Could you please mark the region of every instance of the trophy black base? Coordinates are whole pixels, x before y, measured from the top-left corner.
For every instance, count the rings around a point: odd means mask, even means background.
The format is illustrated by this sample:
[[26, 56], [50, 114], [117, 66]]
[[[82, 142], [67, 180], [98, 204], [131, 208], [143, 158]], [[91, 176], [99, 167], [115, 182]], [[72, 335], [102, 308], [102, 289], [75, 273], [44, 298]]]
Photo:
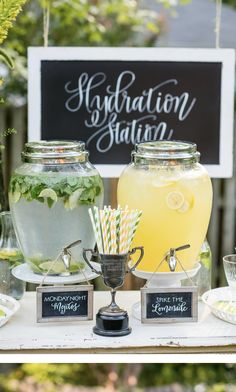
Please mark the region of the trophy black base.
[[122, 313], [124, 314], [114, 315], [109, 315], [98, 312], [96, 316], [96, 325], [93, 329], [93, 332], [98, 335], [102, 336], [115, 337], [128, 335], [130, 334], [132, 330], [129, 326], [129, 318], [127, 312]]

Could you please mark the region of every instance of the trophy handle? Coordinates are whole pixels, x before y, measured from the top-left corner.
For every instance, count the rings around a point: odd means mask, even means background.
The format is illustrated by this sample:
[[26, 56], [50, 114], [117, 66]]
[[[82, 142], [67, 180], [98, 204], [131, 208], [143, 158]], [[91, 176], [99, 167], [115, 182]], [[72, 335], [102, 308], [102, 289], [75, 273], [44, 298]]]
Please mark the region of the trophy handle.
[[91, 249], [83, 249], [83, 257], [87, 265], [91, 268], [92, 272], [94, 272], [99, 275], [102, 274], [94, 268], [91, 264], [87, 257], [87, 252], [91, 252], [91, 254], [95, 254], [93, 250]]
[[135, 269], [141, 261], [144, 255], [144, 250], [143, 246], [139, 246], [141, 247], [136, 247], [132, 249], [129, 253], [129, 255], [130, 255], [134, 254], [137, 250], [140, 251], [140, 255], [136, 263], [130, 268], [128, 266], [128, 271], [126, 272], [131, 272], [135, 270]]

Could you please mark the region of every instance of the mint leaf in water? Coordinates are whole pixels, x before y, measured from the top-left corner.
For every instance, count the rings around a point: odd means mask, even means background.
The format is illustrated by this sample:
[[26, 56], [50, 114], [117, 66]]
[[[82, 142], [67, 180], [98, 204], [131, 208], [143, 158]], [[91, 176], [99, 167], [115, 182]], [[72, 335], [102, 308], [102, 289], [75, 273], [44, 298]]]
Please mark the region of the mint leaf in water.
[[48, 199], [47, 197], [47, 203], [49, 208], [51, 208], [53, 206], [54, 202], [54, 200], [49, 197]]
[[46, 203], [50, 209], [58, 200], [62, 200], [66, 208], [72, 210], [78, 205], [81, 204], [89, 205], [95, 203], [95, 198], [101, 194], [103, 187], [102, 181], [99, 175], [82, 177], [71, 176], [63, 177], [54, 177], [56, 176], [42, 174], [37, 176], [35, 175], [30, 176], [28, 175], [23, 176], [16, 173], [11, 177], [9, 189], [11, 202], [16, 203], [23, 197], [29, 202], [35, 200], [41, 203]]

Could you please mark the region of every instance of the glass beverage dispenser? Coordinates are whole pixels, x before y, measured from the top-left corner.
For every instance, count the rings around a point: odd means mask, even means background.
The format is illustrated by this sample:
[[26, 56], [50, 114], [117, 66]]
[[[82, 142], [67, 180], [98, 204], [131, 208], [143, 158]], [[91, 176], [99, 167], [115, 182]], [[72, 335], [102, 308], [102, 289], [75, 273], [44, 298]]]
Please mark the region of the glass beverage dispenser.
[[77, 272], [83, 267], [82, 248], [93, 248], [95, 244], [94, 236], [88, 212], [89, 207], [97, 205], [100, 209], [103, 204], [103, 184], [100, 175], [88, 160], [88, 153], [83, 142], [42, 141], [27, 143], [22, 154], [23, 165], [16, 169], [11, 178], [10, 182], [9, 197], [14, 226], [25, 259], [35, 273], [47, 273], [51, 266], [49, 275], [59, 275], [66, 272], [63, 262], [54, 262], [61, 250], [75, 241], [82, 240], [81, 245], [73, 248], [69, 273]]
[[[127, 204], [129, 208], [142, 210], [143, 214], [132, 246], [143, 245], [145, 250], [143, 259], [137, 268], [139, 271], [156, 272], [157, 267], [170, 249], [189, 244], [189, 248], [182, 251], [179, 255], [184, 269], [189, 271], [198, 260], [198, 256], [207, 231], [211, 212], [212, 200], [212, 187], [208, 173], [199, 162], [200, 155], [195, 144], [186, 142], [172, 141], [159, 141], [137, 144], [132, 154], [132, 163], [123, 171], [118, 184], [118, 203], [122, 206]], [[158, 272], [170, 272], [168, 263], [162, 263]], [[181, 270], [181, 266], [177, 263], [176, 272]]]

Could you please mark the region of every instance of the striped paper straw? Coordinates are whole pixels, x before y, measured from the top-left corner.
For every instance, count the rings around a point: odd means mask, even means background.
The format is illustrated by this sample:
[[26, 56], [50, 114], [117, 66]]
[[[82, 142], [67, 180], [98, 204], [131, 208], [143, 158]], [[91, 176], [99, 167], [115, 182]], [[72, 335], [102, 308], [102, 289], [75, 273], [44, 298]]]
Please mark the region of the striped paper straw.
[[128, 252], [130, 247], [132, 234], [133, 234], [133, 230], [135, 222], [136, 215], [134, 210], [131, 210], [129, 213], [127, 224], [128, 224], [127, 230], [126, 247], [126, 252]]
[[142, 213], [142, 211], [136, 210], [129, 210], [127, 205], [122, 209], [119, 205], [116, 210], [111, 208], [110, 206], [105, 206], [104, 209], [99, 211], [98, 207], [90, 208], [89, 213], [99, 252], [107, 254], [123, 254], [128, 253], [137, 229]]
[[110, 224], [111, 242], [111, 247], [110, 245], [111, 250], [111, 254], [115, 254], [117, 253], [116, 238], [116, 223], [115, 210], [112, 210], [110, 213]]
[[101, 238], [99, 238], [99, 233], [96, 226], [94, 218], [92, 211], [92, 209], [90, 208], [88, 209], [93, 229], [95, 237], [96, 242], [98, 247], [99, 252], [102, 253], [103, 253], [103, 250]]
[[111, 224], [110, 220], [111, 212], [111, 206], [106, 207], [105, 205], [104, 209], [104, 213], [106, 228], [107, 232], [108, 244], [108, 252], [110, 255], [111, 251]]
[[116, 227], [116, 252], [119, 253], [119, 249], [120, 235], [120, 230], [121, 214], [121, 209], [119, 205], [118, 204], [118, 208], [115, 212], [115, 219], [116, 223], [115, 221]]
[[104, 210], [100, 210], [100, 215], [101, 225], [103, 241], [103, 249], [105, 254], [109, 254], [109, 249], [108, 238], [107, 227], [105, 217], [105, 212]]
[[102, 250], [103, 252], [103, 244], [102, 240], [101, 225], [100, 220], [99, 211], [98, 207], [94, 207], [94, 212], [95, 224], [98, 235], [98, 245]]
[[121, 215], [120, 230], [120, 235], [119, 248], [119, 252], [120, 254], [124, 254], [125, 252], [125, 242], [127, 234], [128, 225], [127, 224], [127, 220], [128, 212], [126, 209], [125, 211], [121, 211]]
[[88, 211], [89, 213], [90, 218], [92, 225], [96, 241], [98, 244], [98, 234], [96, 228], [94, 219], [93, 214], [91, 209], [90, 207]]
[[134, 212], [133, 225], [133, 226], [129, 242], [129, 246], [128, 250], [129, 249], [131, 245], [135, 235], [138, 225], [140, 221], [140, 219], [142, 215], [142, 211], [135, 210], [137, 211]]
[[129, 235], [131, 226], [133, 226], [132, 213], [132, 211], [128, 211], [128, 213], [126, 221], [126, 230], [124, 242], [124, 253], [127, 253], [129, 250]]

